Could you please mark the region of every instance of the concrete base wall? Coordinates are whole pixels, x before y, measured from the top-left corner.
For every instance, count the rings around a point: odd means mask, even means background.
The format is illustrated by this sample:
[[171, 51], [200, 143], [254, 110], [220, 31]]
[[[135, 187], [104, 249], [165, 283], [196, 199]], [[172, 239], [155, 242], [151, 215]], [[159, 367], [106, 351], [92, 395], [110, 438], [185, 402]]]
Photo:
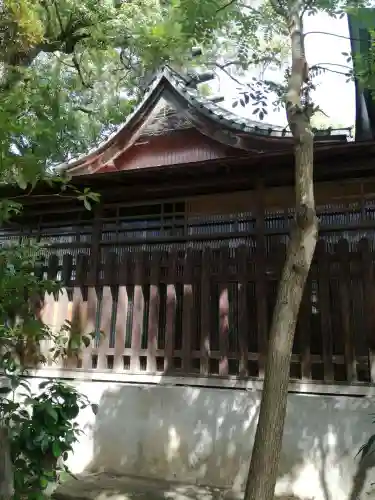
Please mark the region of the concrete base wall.
[[[91, 402], [100, 404], [96, 417], [88, 408], [79, 416], [79, 423], [85, 432], [68, 463], [74, 473], [102, 471], [226, 487], [240, 490], [244, 487], [260, 403], [260, 393], [256, 391], [195, 387], [183, 387], [156, 385], [142, 386], [105, 382], [76, 382], [77, 388], [88, 396]], [[302, 499], [329, 500], [367, 498], [371, 482], [375, 482], [375, 459], [360, 466], [356, 455], [360, 447], [375, 430], [370, 413], [375, 413], [375, 400], [368, 397], [290, 394], [278, 483], [276, 493], [281, 496], [292, 495]], [[31, 381], [34, 389], [42, 380], [34, 377]]]

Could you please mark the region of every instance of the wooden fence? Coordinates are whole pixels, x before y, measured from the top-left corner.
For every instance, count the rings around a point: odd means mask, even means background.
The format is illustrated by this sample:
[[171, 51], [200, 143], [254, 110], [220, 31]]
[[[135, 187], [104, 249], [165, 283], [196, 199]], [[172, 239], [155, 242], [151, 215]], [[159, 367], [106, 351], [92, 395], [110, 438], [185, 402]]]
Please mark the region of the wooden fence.
[[[109, 371], [115, 373], [156, 373], [185, 375], [263, 377], [266, 353], [267, 335], [286, 249], [280, 242], [269, 255], [248, 247], [190, 250], [163, 252], [159, 251], [121, 254], [108, 253], [101, 269], [92, 266], [88, 255], [80, 254], [76, 257], [67, 253], [60, 261], [57, 255], [49, 255], [44, 272], [51, 278], [60, 277], [65, 289], [58, 297], [46, 296], [42, 316], [45, 322], [57, 329], [67, 319], [82, 333], [97, 332], [96, 337], [73, 367], [82, 370]], [[374, 257], [369, 240], [365, 239], [350, 247], [347, 240], [343, 239], [329, 252], [324, 240], [319, 241], [300, 311], [293, 350], [291, 377], [295, 379], [334, 382], [375, 382], [375, 320]]]

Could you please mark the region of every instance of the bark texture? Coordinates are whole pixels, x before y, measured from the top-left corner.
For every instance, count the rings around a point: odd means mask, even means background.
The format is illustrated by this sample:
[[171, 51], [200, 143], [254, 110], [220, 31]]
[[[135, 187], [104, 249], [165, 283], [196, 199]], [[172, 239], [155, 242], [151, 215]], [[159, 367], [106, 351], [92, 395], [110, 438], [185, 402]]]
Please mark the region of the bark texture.
[[13, 469], [11, 459], [8, 432], [6, 428], [0, 428], [0, 500], [10, 500], [13, 496]]
[[307, 76], [307, 67], [304, 50], [303, 31], [300, 1], [291, 0], [287, 11], [282, 12], [287, 22], [290, 36], [292, 52], [292, 68], [286, 100], [288, 122], [295, 141], [295, 175], [296, 215], [279, 288], [270, 331], [263, 392], [258, 423], [244, 500], [269, 500], [273, 499], [277, 477], [283, 434], [287, 403], [290, 364], [294, 337], [298, 315], [304, 289], [316, 246], [318, 226], [315, 210], [313, 178], [313, 135], [310, 122], [310, 111], [301, 102], [301, 92]]

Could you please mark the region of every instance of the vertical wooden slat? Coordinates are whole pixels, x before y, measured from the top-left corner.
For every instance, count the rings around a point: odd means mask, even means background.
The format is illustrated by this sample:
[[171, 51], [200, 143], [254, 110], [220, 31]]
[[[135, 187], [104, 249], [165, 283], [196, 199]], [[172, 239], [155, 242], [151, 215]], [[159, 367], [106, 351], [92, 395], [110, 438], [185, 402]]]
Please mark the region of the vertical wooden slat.
[[[39, 311], [39, 316], [41, 321], [51, 329], [53, 325], [53, 318], [55, 303], [55, 299], [54, 294], [46, 294], [41, 299], [41, 308]], [[49, 365], [52, 363], [51, 355], [49, 349], [53, 347], [51, 340], [47, 340], [42, 342], [41, 347], [41, 351], [44, 355]], [[56, 275], [57, 271], [58, 261], [55, 267], [49, 259], [47, 266], [47, 275], [48, 279], [53, 279]]]
[[128, 303], [127, 287], [121, 284], [118, 288], [117, 308], [116, 317], [115, 336], [114, 359], [114, 368], [113, 368], [115, 372], [122, 372], [124, 368], [124, 358], [123, 360], [125, 345], [125, 333]]
[[56, 332], [60, 331], [66, 321], [69, 321], [68, 317], [69, 311], [71, 311], [70, 303], [68, 292], [66, 288], [63, 288], [60, 293], [56, 302], [55, 301], [55, 306], [53, 318], [53, 325]]
[[228, 287], [225, 285], [220, 285], [219, 292], [219, 305], [218, 303], [219, 311], [219, 346], [220, 352], [219, 371], [219, 375], [228, 375], [229, 369], [228, 355], [229, 345], [229, 341], [228, 337], [229, 333], [229, 304]]
[[[73, 256], [69, 254], [63, 255], [62, 270], [62, 285], [66, 292], [70, 301], [72, 301], [73, 295], [72, 279], [73, 265]], [[71, 321], [71, 305], [67, 315], [68, 320]]]
[[87, 287], [87, 318], [85, 326], [83, 330], [83, 335], [91, 337], [91, 342], [89, 346], [83, 351], [82, 360], [82, 368], [86, 370], [91, 370], [93, 367], [92, 357], [93, 353], [93, 349], [95, 342], [94, 335], [96, 327], [96, 320], [97, 312], [99, 305], [97, 292], [94, 286]]
[[134, 294], [133, 317], [132, 325], [131, 354], [131, 363], [130, 367], [131, 371], [137, 372], [140, 371], [140, 360], [139, 358], [140, 354], [142, 330], [143, 323], [144, 303], [142, 280], [142, 263], [143, 259], [141, 255], [136, 254], [134, 280]]
[[338, 254], [340, 263], [339, 280], [340, 284], [339, 289], [341, 316], [341, 324], [343, 329], [345, 361], [347, 380], [350, 383], [356, 380], [356, 368], [354, 346], [352, 335], [351, 323], [350, 319], [351, 307], [349, 289], [350, 272], [349, 247], [347, 240], [341, 240], [338, 244]]
[[109, 354], [112, 322], [113, 308], [115, 304], [114, 295], [117, 291], [115, 291], [113, 286], [110, 286], [111, 283], [117, 282], [116, 276], [117, 266], [117, 255], [111, 251], [106, 257], [106, 261], [104, 267], [104, 284], [101, 297], [102, 302], [100, 312], [100, 316], [99, 326], [101, 334], [98, 350], [98, 359], [97, 366], [98, 370], [103, 370], [108, 368], [108, 362], [107, 357]]
[[173, 251], [169, 253], [168, 260], [168, 269], [167, 274], [168, 278], [166, 304], [166, 323], [165, 346], [164, 368], [164, 372], [173, 370], [173, 361], [174, 343], [175, 331], [176, 309], [176, 292], [175, 283], [176, 279], [177, 253]]
[[182, 332], [182, 369], [184, 374], [189, 374], [191, 371], [191, 361], [192, 339], [192, 329], [193, 323], [192, 319], [193, 309], [193, 290], [192, 283], [193, 255], [190, 248], [186, 253], [183, 272], [184, 274], [183, 297], [183, 313]]
[[258, 365], [259, 377], [263, 379], [266, 358], [268, 333], [267, 296], [266, 265], [265, 225], [264, 192], [263, 184], [259, 184], [257, 191], [256, 224], [256, 233], [255, 274], [256, 280], [255, 284], [256, 290], [255, 290], [257, 306], [257, 324], [258, 346], [258, 354], [259, 352]]
[[[68, 321], [70, 324], [72, 317], [72, 297], [71, 278], [73, 265], [72, 262], [72, 256], [68, 254], [63, 256], [61, 276], [62, 287], [55, 304], [54, 317], [54, 327], [56, 332], [60, 332], [65, 334], [69, 332], [63, 331], [63, 327], [68, 327]], [[57, 360], [59, 367], [62, 363], [65, 367], [67, 364], [67, 360], [62, 360]]]
[[57, 276], [59, 265], [59, 259], [57, 255], [53, 254], [49, 257], [48, 261], [47, 274], [47, 278], [50, 280], [55, 280]]
[[159, 324], [160, 297], [159, 288], [159, 279], [160, 273], [161, 257], [159, 252], [153, 252], [151, 258], [150, 281], [149, 319], [148, 326], [147, 364], [147, 372], [152, 373], [156, 373], [156, 354]]
[[[44, 302], [44, 297], [39, 293], [35, 293], [34, 295], [29, 297], [35, 313], [36, 318], [41, 320], [41, 316]], [[45, 262], [44, 257], [40, 257], [35, 266], [34, 273], [37, 280], [43, 280], [45, 271]]]
[[91, 246], [90, 265], [88, 277], [89, 284], [92, 286], [96, 286], [98, 277], [100, 264], [100, 241], [102, 224], [101, 220], [102, 210], [102, 206], [97, 206], [94, 210], [94, 220], [92, 233]]
[[[52, 293], [46, 302], [46, 306], [49, 306], [49, 311], [46, 310], [45, 312], [48, 324], [52, 331], [56, 333], [56, 314], [58, 306], [59, 293]], [[50, 280], [56, 280], [58, 272], [59, 266], [59, 259], [57, 255], [53, 254], [48, 258], [47, 277]]]
[[[66, 325], [70, 324], [70, 335], [72, 332], [73, 306], [74, 287], [73, 289], [72, 284], [73, 259], [72, 255], [67, 254], [63, 256], [62, 269], [63, 296], [65, 300], [59, 307], [59, 313], [58, 324], [62, 327], [65, 323]], [[76, 366], [76, 356], [70, 356], [70, 359], [65, 360], [64, 365], [65, 367]], [[76, 347], [79, 349], [79, 346]]]
[[122, 372], [124, 369], [124, 355], [126, 332], [126, 323], [128, 307], [128, 294], [126, 285], [128, 281], [128, 255], [126, 252], [123, 256], [119, 265], [119, 282], [117, 304], [115, 332], [114, 364], [114, 372]]
[[212, 306], [210, 298], [210, 285], [211, 263], [212, 257], [210, 248], [205, 248], [201, 255], [201, 309], [200, 354], [200, 373], [203, 375], [208, 375], [209, 371], [210, 341], [210, 307]]
[[311, 302], [312, 284], [311, 280], [312, 274], [312, 269], [310, 271], [303, 294], [300, 312], [298, 321], [300, 346], [301, 360], [301, 373], [303, 379], [310, 380], [312, 375], [311, 370], [311, 316], [312, 306]]
[[88, 283], [90, 286], [88, 293], [88, 313], [89, 319], [87, 327], [92, 328], [91, 332], [95, 332], [96, 334], [95, 338], [92, 342], [90, 349], [86, 350], [83, 363], [88, 365], [90, 369], [93, 368], [93, 347], [99, 348], [100, 342], [100, 313], [102, 305], [102, 294], [103, 290], [99, 283], [99, 272], [101, 264], [101, 254], [100, 243], [102, 223], [101, 219], [102, 213], [102, 206], [95, 206], [94, 213], [94, 219], [91, 242], [90, 265], [88, 275]]
[[[229, 293], [227, 280], [226, 277], [230, 262], [229, 248], [224, 248], [220, 251], [219, 272], [219, 289], [218, 304], [214, 307], [218, 307], [219, 317], [219, 325], [211, 325], [212, 330], [218, 328], [219, 332], [219, 348], [220, 352], [219, 371], [219, 375], [223, 376], [228, 375], [229, 371], [228, 350], [229, 352]], [[214, 306], [211, 302], [211, 307]]]
[[248, 254], [248, 250], [245, 246], [241, 246], [237, 251], [239, 266], [238, 264], [239, 274], [239, 292], [238, 296], [239, 306], [239, 355], [240, 353], [239, 372], [240, 376], [247, 376], [248, 372], [248, 343], [249, 335], [248, 312], [248, 290], [247, 269], [249, 264], [248, 261], [249, 256]]
[[99, 324], [100, 336], [99, 341], [97, 345], [97, 370], [103, 370], [107, 368], [107, 357], [109, 350], [110, 333], [111, 319], [112, 308], [113, 304], [113, 300], [110, 286], [103, 286], [101, 293], [101, 298], [100, 317]]
[[375, 381], [375, 316], [374, 312], [375, 302], [374, 277], [374, 270], [371, 253], [369, 242], [367, 239], [362, 239], [359, 244], [361, 260], [361, 268], [363, 292], [363, 306], [364, 320], [365, 334], [367, 345], [369, 360], [369, 366], [370, 380], [373, 384]]
[[333, 346], [332, 327], [330, 311], [330, 276], [329, 255], [326, 250], [326, 245], [324, 240], [318, 240], [316, 248], [316, 253], [318, 266], [318, 270], [317, 274], [318, 278], [318, 306], [320, 314], [320, 321], [322, 341], [323, 350], [324, 380], [327, 382], [334, 382], [333, 351]]
[[[85, 286], [87, 278], [88, 268], [88, 256], [84, 254], [80, 254], [77, 256], [76, 271], [76, 277], [73, 295], [72, 308], [72, 332], [82, 335], [87, 323], [87, 287]], [[81, 344], [81, 351], [78, 359], [78, 363], [82, 363], [82, 351], [87, 348]]]

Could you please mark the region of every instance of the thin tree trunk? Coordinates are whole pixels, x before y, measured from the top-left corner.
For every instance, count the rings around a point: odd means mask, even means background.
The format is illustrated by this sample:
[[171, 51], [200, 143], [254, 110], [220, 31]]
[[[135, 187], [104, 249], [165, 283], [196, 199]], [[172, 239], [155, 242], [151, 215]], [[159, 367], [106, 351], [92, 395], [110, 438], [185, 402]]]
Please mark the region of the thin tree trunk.
[[8, 430], [4, 428], [0, 428], [0, 500], [10, 500], [13, 496], [14, 491], [13, 488], [13, 469], [11, 459], [10, 445], [9, 442]]
[[305, 58], [300, 1], [292, 0], [287, 12], [282, 12], [288, 24], [292, 48], [292, 67], [286, 100], [288, 122], [295, 141], [295, 178], [296, 212], [295, 223], [291, 233], [287, 255], [278, 291], [269, 338], [267, 362], [259, 417], [244, 500], [269, 500], [273, 499], [277, 477], [283, 434], [287, 403], [290, 364], [294, 337], [298, 315], [304, 289], [316, 246], [318, 226], [315, 210], [313, 183], [313, 135], [310, 122], [310, 109], [302, 106], [301, 99], [301, 91], [307, 76], [307, 66]]

